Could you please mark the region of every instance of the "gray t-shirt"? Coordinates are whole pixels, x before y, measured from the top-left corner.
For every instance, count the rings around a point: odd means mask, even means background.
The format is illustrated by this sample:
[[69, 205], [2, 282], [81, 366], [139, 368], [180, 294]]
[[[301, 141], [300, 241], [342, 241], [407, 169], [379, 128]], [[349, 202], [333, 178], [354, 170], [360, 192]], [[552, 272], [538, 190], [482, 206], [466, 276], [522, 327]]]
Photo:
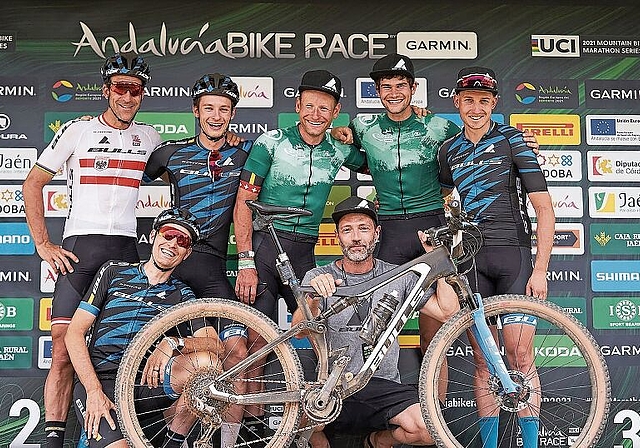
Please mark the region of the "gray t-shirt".
[[[395, 290], [398, 292], [398, 299], [400, 304], [408, 296], [416, 280], [416, 275], [408, 274], [390, 283], [374, 292], [369, 302], [345, 309], [340, 313], [329, 318], [327, 337], [330, 351], [343, 347], [348, 347], [347, 353], [351, 358], [346, 371], [357, 373], [364, 363], [363, 354], [363, 346], [364, 342], [359, 336], [362, 323], [369, 313], [371, 309], [385, 293], [390, 293]], [[306, 273], [302, 283], [308, 286], [311, 279], [321, 274], [329, 273], [335, 278], [343, 279], [342, 286], [353, 286], [378, 276], [396, 266], [375, 258], [374, 269], [368, 273], [360, 274], [350, 274], [343, 271], [335, 261], [327, 265], [315, 268]], [[374, 376], [400, 383], [400, 375], [398, 367], [398, 361], [400, 348], [396, 339], [389, 349]], [[333, 297], [320, 300], [320, 309], [324, 310], [335, 301]], [[434, 292], [430, 289], [424, 297], [429, 297]]]

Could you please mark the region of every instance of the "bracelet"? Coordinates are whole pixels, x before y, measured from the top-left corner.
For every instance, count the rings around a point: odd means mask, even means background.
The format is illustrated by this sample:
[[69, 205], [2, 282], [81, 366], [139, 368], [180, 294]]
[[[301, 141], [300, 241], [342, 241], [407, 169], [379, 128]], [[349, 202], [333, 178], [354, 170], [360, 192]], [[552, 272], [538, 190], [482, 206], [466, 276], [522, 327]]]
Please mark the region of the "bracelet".
[[249, 269], [255, 269], [256, 267], [255, 263], [253, 259], [239, 259], [238, 262], [238, 270]]
[[249, 251], [238, 252], [237, 256], [238, 256], [239, 259], [253, 259], [255, 255], [255, 252], [252, 250], [247, 250]]
[[178, 345], [176, 341], [171, 337], [165, 337], [164, 339], [172, 350], [172, 351], [176, 351], [178, 349]]

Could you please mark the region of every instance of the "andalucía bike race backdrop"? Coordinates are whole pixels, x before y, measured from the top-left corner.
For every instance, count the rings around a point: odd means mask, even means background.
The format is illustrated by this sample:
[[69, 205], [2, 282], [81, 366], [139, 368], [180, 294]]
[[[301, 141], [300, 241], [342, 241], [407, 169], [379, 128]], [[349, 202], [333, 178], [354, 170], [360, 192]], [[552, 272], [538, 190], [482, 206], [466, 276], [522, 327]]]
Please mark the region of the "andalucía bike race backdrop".
[[[247, 138], [295, 123], [294, 96], [303, 71], [326, 68], [342, 78], [342, 112], [334, 124], [345, 124], [358, 114], [382, 110], [368, 73], [376, 59], [394, 51], [414, 58], [418, 87], [414, 103], [459, 123], [451, 97], [459, 68], [471, 65], [490, 66], [498, 75], [501, 97], [494, 119], [534, 133], [542, 146], [539, 159], [549, 183], [557, 220], [554, 248], [548, 274], [550, 298], [582, 321], [594, 334], [611, 371], [613, 403], [609, 424], [599, 447], [640, 448], [640, 203], [640, 7], [636, 2], [512, 2], [507, 5], [484, 1], [322, 2], [254, 3], [241, 1], [35, 2], [5, 0], [0, 7], [0, 447], [40, 447], [43, 421], [42, 388], [51, 357], [50, 313], [55, 274], [38, 257], [26, 225], [21, 184], [40, 153], [63, 122], [83, 114], [96, 115], [105, 109], [99, 72], [103, 59], [119, 49], [141, 53], [153, 72], [137, 120], [153, 124], [166, 140], [192, 136], [197, 128], [190, 109], [190, 86], [203, 74], [217, 71], [231, 75], [240, 87], [241, 97], [231, 130]], [[316, 254], [322, 264], [340, 254], [330, 217], [334, 205], [348, 195], [375, 196], [370, 178], [342, 170], [327, 203]], [[141, 186], [138, 205], [140, 254], [147, 255], [150, 218], [169, 205], [169, 188], [157, 183]], [[64, 170], [44, 190], [45, 215], [53, 241], [59, 242], [68, 205]], [[403, 379], [417, 381], [417, 327], [412, 320], [403, 333]], [[540, 446], [566, 447], [567, 436], [543, 430]], [[236, 278], [234, 237], [229, 243], [229, 277]], [[287, 313], [281, 312], [280, 326], [287, 326]], [[565, 356], [580, 356], [569, 348]], [[451, 356], [468, 356], [466, 349]]]

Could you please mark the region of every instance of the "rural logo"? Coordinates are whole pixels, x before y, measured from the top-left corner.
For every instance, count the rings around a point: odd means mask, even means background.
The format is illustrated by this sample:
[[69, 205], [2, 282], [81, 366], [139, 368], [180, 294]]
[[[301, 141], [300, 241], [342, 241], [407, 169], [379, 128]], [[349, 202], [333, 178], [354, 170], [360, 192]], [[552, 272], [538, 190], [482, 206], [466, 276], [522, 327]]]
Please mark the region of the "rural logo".
[[73, 89], [73, 84], [66, 80], [59, 80], [54, 83], [52, 87], [54, 89], [51, 93], [54, 100], [58, 102], [67, 102], [73, 98], [73, 93], [65, 93], [68, 91], [65, 89]]

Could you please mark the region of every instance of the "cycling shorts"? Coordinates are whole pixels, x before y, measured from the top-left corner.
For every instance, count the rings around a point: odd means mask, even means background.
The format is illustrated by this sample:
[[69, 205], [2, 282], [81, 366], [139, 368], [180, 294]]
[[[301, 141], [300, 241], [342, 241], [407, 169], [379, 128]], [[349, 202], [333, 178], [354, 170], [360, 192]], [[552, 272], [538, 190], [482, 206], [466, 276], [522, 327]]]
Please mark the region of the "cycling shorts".
[[[485, 298], [501, 294], [525, 294], [528, 281], [533, 271], [531, 248], [515, 246], [483, 246], [475, 257], [475, 266], [467, 274], [471, 288], [474, 292], [478, 292]], [[517, 319], [517, 315], [505, 315], [501, 317], [503, 325], [517, 323], [535, 325], [529, 318], [525, 317]], [[491, 325], [496, 325], [496, 317], [488, 319]]]
[[86, 293], [99, 269], [106, 262], [114, 259], [134, 263], [139, 261], [139, 256], [137, 251], [136, 238], [116, 235], [81, 235], [68, 237], [63, 240], [62, 247], [74, 253], [79, 260], [78, 264], [72, 262], [74, 272], [63, 275], [58, 275], [53, 296], [52, 315], [52, 324], [68, 324], [76, 309]]
[[[258, 286], [258, 295], [252, 306], [265, 314], [278, 323], [277, 301], [280, 294], [284, 299], [289, 312], [293, 313], [297, 308], [297, 303], [289, 286], [283, 285], [276, 268], [275, 262], [278, 252], [269, 235], [264, 232], [254, 232], [253, 239], [253, 249], [256, 253], [254, 258], [259, 280], [263, 284]], [[308, 271], [316, 267], [314, 253], [316, 238], [307, 235], [281, 231], [277, 231], [282, 246], [288, 255], [296, 275], [300, 281]]]
[[224, 298], [238, 301], [237, 300], [234, 290], [228, 279], [227, 274], [226, 259], [211, 253], [193, 251], [190, 256], [177, 266], [173, 273], [173, 275], [188, 285], [193, 291], [197, 298], [211, 297]]
[[418, 238], [417, 234], [418, 230], [426, 230], [432, 227], [438, 227], [445, 224], [444, 210], [439, 209], [427, 212], [404, 215], [399, 215], [379, 216], [381, 231], [380, 243], [376, 257], [381, 259], [387, 262], [399, 265], [414, 259], [423, 254], [424, 254], [424, 249]]
[[[134, 388], [134, 392], [136, 396], [136, 410], [139, 415], [149, 415], [149, 422], [156, 421], [162, 420], [162, 411], [170, 406], [176, 399], [167, 395], [162, 385], [159, 386], [155, 388], [139, 387]], [[112, 430], [106, 420], [102, 417], [100, 420], [97, 439], [93, 438], [88, 441], [90, 448], [103, 448], [114, 442], [124, 438], [120, 428], [115, 410], [111, 410], [110, 414], [116, 425], [116, 429]], [[84, 417], [86, 410], [86, 404], [87, 396], [85, 388], [79, 380], [75, 382], [73, 394], [73, 404], [77, 418], [81, 426], [84, 427]], [[115, 389], [115, 379], [100, 379], [103, 391], [110, 400], [115, 403], [114, 393]], [[142, 427], [147, 427], [143, 423]]]

